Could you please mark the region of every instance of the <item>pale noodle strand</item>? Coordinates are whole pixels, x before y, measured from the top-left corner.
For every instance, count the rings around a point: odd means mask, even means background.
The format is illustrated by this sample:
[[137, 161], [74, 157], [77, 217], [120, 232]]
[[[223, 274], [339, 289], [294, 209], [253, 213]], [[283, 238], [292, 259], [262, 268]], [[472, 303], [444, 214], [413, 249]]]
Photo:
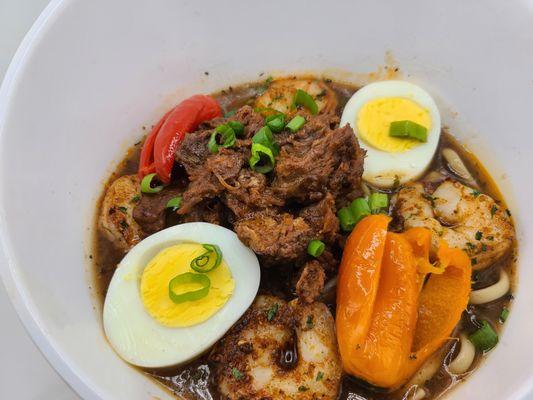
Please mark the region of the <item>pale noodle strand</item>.
[[448, 369], [452, 374], [459, 375], [467, 372], [470, 368], [474, 360], [475, 356], [475, 346], [468, 339], [465, 333], [460, 334], [460, 347], [459, 352], [452, 362], [448, 365]]
[[500, 278], [498, 282], [488, 287], [481, 289], [472, 291], [470, 295], [470, 303], [475, 305], [484, 304], [498, 299], [507, 294], [510, 288], [510, 282], [508, 274], [502, 269], [500, 271]]

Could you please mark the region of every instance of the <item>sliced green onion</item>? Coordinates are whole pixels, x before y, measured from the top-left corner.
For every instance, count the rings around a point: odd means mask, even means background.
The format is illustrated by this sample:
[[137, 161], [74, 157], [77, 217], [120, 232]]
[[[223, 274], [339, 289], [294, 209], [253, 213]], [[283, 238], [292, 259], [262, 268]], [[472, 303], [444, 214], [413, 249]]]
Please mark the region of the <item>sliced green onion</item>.
[[272, 132], [268, 126], [264, 126], [256, 132], [256, 133], [252, 138], [252, 143], [258, 143], [268, 147], [270, 147], [273, 142], [274, 142], [274, 138]]
[[[234, 146], [236, 139], [236, 135], [234, 130], [230, 126], [226, 125], [218, 125], [215, 129], [211, 135], [210, 139], [208, 143], [208, 148], [211, 153], [214, 154], [218, 153], [220, 147], [228, 148]], [[221, 144], [219, 144], [218, 140], [219, 136], [221, 140]]]
[[260, 129], [256, 133], [252, 138], [252, 143], [257, 143], [269, 148], [270, 148], [274, 156], [278, 156], [280, 149], [279, 144], [275, 140], [271, 130], [268, 126], [265, 126]]
[[300, 105], [306, 108], [315, 116], [318, 112], [318, 106], [312, 96], [310, 95], [306, 92], [300, 89], [298, 89], [295, 94], [293, 101], [293, 105], [296, 106]]
[[349, 207], [342, 207], [337, 213], [337, 215], [339, 219], [341, 227], [343, 231], [348, 232], [352, 231], [356, 223], [355, 219]]
[[408, 138], [415, 139], [422, 142], [427, 142], [427, 128], [412, 121], [405, 120], [403, 121], [395, 121], [390, 124], [389, 135], [393, 137]]
[[249, 160], [249, 164], [252, 169], [257, 172], [265, 174], [273, 170], [275, 163], [274, 155], [272, 149], [262, 144], [258, 143], [252, 143], [251, 151], [252, 155]]
[[235, 132], [236, 136], [242, 136], [242, 135], [244, 132], [244, 125], [241, 123], [237, 121], [230, 121], [226, 124]]
[[286, 126], [290, 131], [294, 133], [295, 132], [302, 128], [305, 123], [305, 118], [299, 115], [296, 115]]
[[166, 205], [166, 208], [172, 208], [173, 211], [178, 210], [180, 206], [182, 201], [182, 196], [178, 196], [169, 200]]
[[388, 198], [387, 194], [383, 193], [373, 193], [369, 196], [368, 203], [372, 214], [380, 213], [379, 212], [383, 209], [384, 209], [388, 207]]
[[505, 308], [503, 308], [500, 315], [499, 319], [501, 323], [504, 323], [507, 319], [509, 315], [509, 309]]
[[308, 254], [314, 257], [318, 257], [322, 254], [325, 249], [325, 243], [319, 240], [311, 240], [308, 245], [307, 250]]
[[481, 321], [482, 325], [478, 330], [471, 334], [468, 338], [474, 345], [477, 349], [479, 351], [485, 352], [495, 347], [498, 342], [498, 335], [486, 320]]
[[[195, 301], [203, 298], [207, 296], [210, 290], [211, 282], [208, 276], [204, 274], [197, 274], [189, 272], [175, 276], [169, 283], [169, 296], [172, 301], [177, 304], [189, 301]], [[187, 285], [190, 284], [197, 284], [202, 285], [200, 289], [184, 292], [180, 292], [180, 286]]]
[[353, 200], [349, 207], [355, 220], [356, 225], [361, 219], [371, 214], [371, 210], [367, 201], [363, 198], [358, 198], [354, 200]]
[[164, 186], [162, 185], [152, 186], [153, 180], [156, 176], [156, 173], [152, 173], [147, 175], [142, 179], [141, 184], [141, 192], [146, 193], [157, 193], [163, 190]]
[[220, 265], [222, 260], [222, 253], [219, 246], [211, 244], [203, 244], [203, 246], [206, 251], [191, 261], [190, 267], [197, 272], [206, 273], [211, 271]]
[[271, 115], [265, 118], [265, 122], [267, 126], [271, 129], [271, 131], [278, 133], [282, 131], [285, 126], [285, 115], [280, 113], [281, 114], [277, 114]]

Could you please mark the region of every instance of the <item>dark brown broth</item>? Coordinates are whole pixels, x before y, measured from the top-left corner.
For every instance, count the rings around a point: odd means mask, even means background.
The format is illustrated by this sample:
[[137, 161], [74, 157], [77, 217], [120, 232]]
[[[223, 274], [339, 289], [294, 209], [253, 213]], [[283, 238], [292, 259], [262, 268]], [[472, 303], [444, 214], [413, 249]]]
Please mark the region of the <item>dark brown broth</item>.
[[[178, 396], [188, 399], [218, 399], [206, 355], [183, 367], [164, 371], [141, 371], [152, 377]], [[437, 154], [428, 172], [437, 171], [445, 175], [454, 176], [447, 170], [439, 151], [444, 147], [449, 147], [457, 151], [479, 184], [482, 192], [489, 194], [504, 205], [503, 199], [493, 180], [475, 156], [464, 148], [450, 133], [443, 131]], [[123, 256], [96, 228], [92, 256], [94, 264], [96, 288], [102, 304], [111, 278], [117, 265]], [[477, 321], [485, 319], [500, 333], [503, 325], [499, 319], [503, 307], [509, 308], [513, 296], [510, 294], [489, 304], [468, 307], [457, 329], [461, 331], [471, 332], [477, 329]], [[399, 400], [405, 398], [409, 388], [402, 388], [391, 393], [373, 387], [346, 375], [343, 380], [339, 400]], [[263, 86], [263, 82], [256, 82], [226, 89], [214, 94], [225, 112], [234, 110], [249, 102]], [[269, 269], [262, 272], [260, 291], [280, 296], [288, 299], [294, 297], [291, 272], [284, 270]], [[452, 377], [442, 365], [438, 371], [424, 386], [427, 393], [425, 400], [435, 399], [451, 389], [454, 385], [470, 375], [471, 371], [460, 378]], [[481, 272], [474, 272], [474, 288], [481, 288], [493, 284], [498, 278], [498, 271], [504, 267], [513, 278], [516, 252], [516, 247], [509, 256]], [[140, 149], [140, 143], [136, 143], [109, 178], [103, 190], [119, 176], [136, 173]], [[339, 112], [357, 88], [343, 83], [327, 81], [337, 95]], [[450, 341], [443, 351], [449, 359], [458, 349], [454, 341]], [[472, 369], [473, 371], [485, 356], [478, 353]], [[101, 199], [96, 210], [98, 216], [101, 205]], [[335, 304], [328, 304], [333, 311]], [[286, 282], [281, 288], [279, 282]]]

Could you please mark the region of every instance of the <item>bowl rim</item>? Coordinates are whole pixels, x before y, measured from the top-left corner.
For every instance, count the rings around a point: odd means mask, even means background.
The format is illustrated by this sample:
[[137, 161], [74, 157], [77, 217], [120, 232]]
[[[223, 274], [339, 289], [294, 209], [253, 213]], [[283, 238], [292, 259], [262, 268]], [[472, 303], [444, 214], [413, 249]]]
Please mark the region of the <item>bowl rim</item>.
[[[60, 353], [54, 345], [52, 340], [45, 332], [41, 324], [37, 319], [34, 312], [35, 305], [29, 301], [22, 283], [19, 278], [12, 255], [13, 253], [5, 222], [5, 209], [0, 197], [0, 276], [12, 305], [15, 309], [18, 317], [33, 342], [47, 361], [67, 384], [83, 399], [99, 399], [103, 398], [88, 381], [76, 373], [64, 355]], [[11, 99], [19, 82], [20, 73], [31, 54], [35, 49], [44, 33], [52, 25], [66, 7], [71, 4], [73, 0], [51, 0], [34, 22], [17, 49], [8, 67], [0, 87], [0, 138], [4, 133], [5, 120], [10, 108]], [[0, 191], [4, 190], [0, 186]]]

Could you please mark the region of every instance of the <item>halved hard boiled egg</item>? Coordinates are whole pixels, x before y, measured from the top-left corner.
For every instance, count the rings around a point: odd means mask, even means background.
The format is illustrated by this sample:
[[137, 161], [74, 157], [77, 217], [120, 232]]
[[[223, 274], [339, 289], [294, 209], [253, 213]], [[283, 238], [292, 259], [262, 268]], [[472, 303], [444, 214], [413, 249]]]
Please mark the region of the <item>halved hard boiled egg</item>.
[[[426, 91], [418, 86], [408, 82], [392, 80], [373, 83], [365, 86], [354, 93], [344, 108], [341, 120], [341, 125], [350, 124], [359, 140], [361, 146], [367, 152], [364, 164], [363, 179], [376, 186], [385, 188], [419, 178], [429, 166], [436, 151], [439, 141], [441, 129], [440, 113], [434, 101]], [[397, 124], [410, 127], [415, 127], [425, 132], [424, 136], [416, 138], [409, 136], [402, 137], [391, 135], [391, 124]]]
[[114, 350], [128, 363], [147, 368], [162, 368], [178, 365], [199, 356], [219, 340], [250, 306], [256, 295], [260, 279], [260, 268], [256, 255], [240, 241], [235, 233], [218, 225], [199, 222], [174, 226], [149, 236], [131, 249], [117, 267], [106, 294], [103, 315], [105, 333]]

